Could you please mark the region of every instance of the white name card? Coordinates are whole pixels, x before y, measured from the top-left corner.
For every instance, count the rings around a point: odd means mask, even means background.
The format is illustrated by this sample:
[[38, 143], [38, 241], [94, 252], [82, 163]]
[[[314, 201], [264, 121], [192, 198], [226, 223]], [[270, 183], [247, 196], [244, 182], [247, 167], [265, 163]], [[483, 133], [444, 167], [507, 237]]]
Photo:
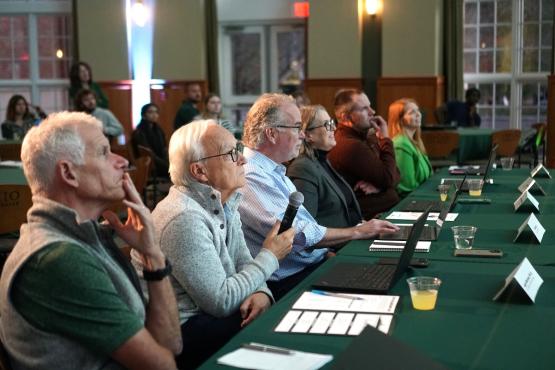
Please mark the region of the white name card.
[[536, 198], [531, 195], [528, 191], [526, 191], [519, 195], [519, 197], [515, 200], [514, 205], [514, 210], [516, 211], [527, 201], [533, 206], [534, 210], [538, 211], [539, 213], [539, 203], [536, 199]]
[[545, 177], [552, 178], [552, 177], [547, 169], [547, 168], [544, 167], [543, 164], [539, 164], [531, 171], [530, 176], [532, 177], [536, 177], [534, 176], [539, 175]]
[[531, 192], [532, 190], [533, 189], [537, 191], [543, 195], [546, 195], [546, 193], [542, 187], [538, 184], [536, 182], [532, 177], [528, 177], [518, 188], [518, 190], [522, 193], [526, 191]]
[[494, 301], [500, 298], [501, 296], [513, 282], [521, 289], [532, 302], [534, 302], [540, 287], [543, 283], [543, 279], [539, 275], [527, 258], [524, 258], [521, 263], [517, 266], [505, 280], [504, 284], [500, 291], [493, 297]]
[[513, 244], [518, 239], [524, 230], [528, 227], [531, 231], [538, 243], [541, 243], [543, 237], [545, 233], [545, 228], [541, 224], [534, 214], [532, 212], [520, 226], [517, 231], [517, 235], [514, 237]]

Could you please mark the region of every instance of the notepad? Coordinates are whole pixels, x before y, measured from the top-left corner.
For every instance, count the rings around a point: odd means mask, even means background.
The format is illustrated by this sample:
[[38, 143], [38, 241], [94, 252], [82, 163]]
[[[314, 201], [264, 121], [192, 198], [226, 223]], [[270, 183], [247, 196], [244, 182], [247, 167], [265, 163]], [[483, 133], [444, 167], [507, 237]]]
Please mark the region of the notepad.
[[[414, 221], [418, 219], [423, 212], [409, 212], [395, 211], [386, 217], [387, 220], [412, 220]], [[445, 220], [449, 222], [455, 221], [458, 216], [458, 213], [448, 213]], [[430, 212], [427, 221], [437, 221], [439, 214], [438, 212]]]
[[[374, 240], [372, 244], [368, 247], [370, 252], [379, 251], [402, 251], [405, 246], [406, 241], [388, 240]], [[415, 252], [422, 252], [424, 253], [429, 252], [431, 245], [431, 241], [419, 241], [416, 246]]]
[[291, 354], [280, 354], [260, 351], [244, 348], [240, 348], [219, 358], [216, 363], [239, 368], [248, 369], [273, 370], [285, 369], [292, 370], [313, 370], [318, 369], [333, 359], [333, 355], [306, 352], [290, 350]]

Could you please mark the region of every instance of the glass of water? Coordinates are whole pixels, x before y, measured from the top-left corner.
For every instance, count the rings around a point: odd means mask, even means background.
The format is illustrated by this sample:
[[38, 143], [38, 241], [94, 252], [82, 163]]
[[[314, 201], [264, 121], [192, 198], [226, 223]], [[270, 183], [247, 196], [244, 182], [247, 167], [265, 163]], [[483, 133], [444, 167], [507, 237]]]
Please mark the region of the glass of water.
[[476, 231], [477, 231], [477, 227], [471, 226], [453, 226], [452, 229], [454, 237], [455, 245], [455, 249], [472, 249]]

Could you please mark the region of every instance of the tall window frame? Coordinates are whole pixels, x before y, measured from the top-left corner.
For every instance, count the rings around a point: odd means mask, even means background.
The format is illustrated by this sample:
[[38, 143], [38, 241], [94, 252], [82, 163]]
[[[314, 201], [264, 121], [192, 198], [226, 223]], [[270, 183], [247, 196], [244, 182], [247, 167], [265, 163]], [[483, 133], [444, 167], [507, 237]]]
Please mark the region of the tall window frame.
[[[4, 120], [8, 101], [12, 94], [22, 94], [30, 103], [41, 106], [47, 113], [68, 108], [69, 64], [73, 57], [74, 38], [72, 15], [72, 0], [0, 0], [1, 7], [0, 16], [6, 20], [15, 17], [26, 17], [26, 30], [28, 62], [28, 72], [22, 77], [12, 74], [12, 78], [0, 77], [0, 121]], [[44, 40], [49, 41], [41, 26], [50, 16], [68, 18], [64, 20], [68, 29], [64, 35], [54, 35], [63, 40], [64, 45], [61, 56], [46, 56], [44, 50]], [[50, 75], [46, 73], [41, 74], [41, 64], [48, 64], [52, 62], [53, 71]], [[57, 57], [63, 65], [63, 67], [53, 65]], [[12, 62], [15, 66], [17, 56], [12, 53]], [[63, 68], [63, 74], [53, 70]]]
[[[464, 0], [463, 23], [463, 79], [465, 88], [476, 86], [482, 91], [482, 98], [478, 106], [478, 111], [482, 117], [482, 126], [495, 129], [510, 128], [528, 129], [533, 123], [546, 121], [547, 111], [547, 76], [551, 73], [553, 54], [552, 44], [553, 36], [553, 0]], [[535, 63], [537, 68], [531, 68]]]

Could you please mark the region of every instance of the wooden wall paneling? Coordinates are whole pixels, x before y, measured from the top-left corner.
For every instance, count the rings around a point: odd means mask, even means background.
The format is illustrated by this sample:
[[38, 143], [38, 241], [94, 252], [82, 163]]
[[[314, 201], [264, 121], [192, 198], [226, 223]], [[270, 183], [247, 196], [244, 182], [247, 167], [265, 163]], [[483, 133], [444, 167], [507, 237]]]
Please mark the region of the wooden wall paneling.
[[346, 78], [344, 79], [309, 79], [305, 80], [305, 91], [311, 100], [311, 104], [319, 104], [323, 105], [331, 116], [334, 117], [334, 97], [338, 90], [343, 89], [355, 89], [362, 90], [363, 84], [361, 78]]
[[126, 137], [126, 141], [129, 141], [133, 130], [132, 119], [132, 114], [131, 81], [105, 81], [103, 82], [98, 82], [107, 97], [109, 101], [109, 110], [111, 111], [124, 127], [124, 133]]
[[[159, 107], [160, 113], [159, 122], [166, 136], [168, 142], [174, 130], [174, 118], [185, 97], [185, 87], [190, 83], [199, 83], [203, 91], [203, 98], [208, 93], [208, 82], [204, 80], [200, 80], [198, 81], [168, 81], [163, 84], [151, 85], [151, 101]], [[198, 109], [202, 111], [202, 101]]]
[[549, 75], [548, 78], [548, 99], [547, 122], [546, 145], [546, 165], [551, 168], [555, 167], [555, 75]]
[[426, 76], [424, 77], [385, 77], [379, 78], [377, 86], [377, 95], [376, 110], [378, 114], [387, 119], [389, 105], [396, 100], [402, 98], [411, 98], [417, 101], [423, 114], [423, 124], [438, 123], [434, 113], [437, 107], [444, 103], [444, 80], [443, 76]]

